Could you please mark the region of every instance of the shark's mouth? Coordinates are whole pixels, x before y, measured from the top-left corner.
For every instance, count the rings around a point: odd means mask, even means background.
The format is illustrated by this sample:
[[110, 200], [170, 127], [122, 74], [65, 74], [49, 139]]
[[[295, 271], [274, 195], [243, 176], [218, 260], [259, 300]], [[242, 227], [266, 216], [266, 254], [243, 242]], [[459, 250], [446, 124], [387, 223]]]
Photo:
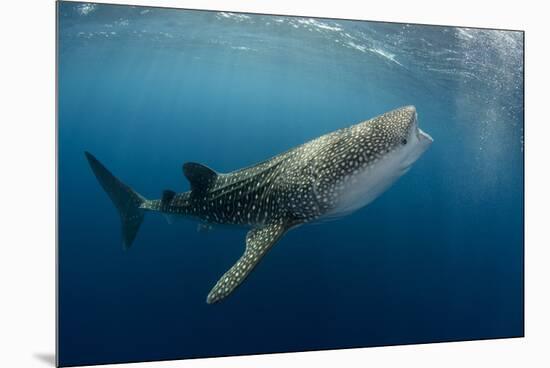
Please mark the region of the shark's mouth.
[[434, 141], [432, 137], [428, 134], [423, 131], [419, 128], [418, 129], [418, 137], [420, 141], [427, 141], [431, 144]]

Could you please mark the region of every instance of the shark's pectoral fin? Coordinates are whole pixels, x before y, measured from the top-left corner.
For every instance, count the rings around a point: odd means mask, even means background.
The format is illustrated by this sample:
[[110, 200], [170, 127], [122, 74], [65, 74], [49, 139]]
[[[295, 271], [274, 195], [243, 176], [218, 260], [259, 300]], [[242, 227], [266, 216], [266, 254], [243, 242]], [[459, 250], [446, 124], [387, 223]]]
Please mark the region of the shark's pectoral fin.
[[240, 258], [220, 279], [212, 289], [207, 297], [207, 304], [215, 303], [226, 297], [230, 294], [239, 286], [267, 252], [284, 234], [290, 228], [286, 222], [268, 224], [262, 227], [251, 229], [246, 236], [246, 248], [244, 253]]

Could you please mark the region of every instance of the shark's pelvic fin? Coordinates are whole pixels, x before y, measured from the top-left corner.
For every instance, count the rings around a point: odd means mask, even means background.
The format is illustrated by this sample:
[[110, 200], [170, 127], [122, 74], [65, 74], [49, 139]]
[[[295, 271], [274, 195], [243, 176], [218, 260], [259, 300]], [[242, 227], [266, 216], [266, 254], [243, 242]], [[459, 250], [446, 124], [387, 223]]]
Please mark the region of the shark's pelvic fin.
[[213, 227], [213, 225], [209, 223], [199, 223], [197, 226], [197, 232], [204, 233], [212, 231]]
[[144, 210], [140, 207], [146, 199], [118, 179], [107, 169], [89, 152], [85, 152], [86, 157], [98, 181], [110, 198], [117, 209], [121, 218], [123, 247], [126, 249], [130, 247], [136, 236], [138, 230], [143, 220], [144, 214]]
[[[161, 203], [162, 207], [168, 207], [175, 196], [176, 194], [174, 191], [170, 190], [165, 190], [162, 192]], [[168, 224], [173, 224], [173, 216], [165, 212], [164, 216]]]
[[201, 193], [207, 190], [210, 185], [214, 182], [218, 174], [213, 170], [204, 165], [198, 163], [188, 162], [183, 165], [183, 172], [189, 181], [191, 185], [191, 191], [196, 194]]
[[164, 214], [163, 216], [169, 225], [172, 225], [174, 222], [174, 218], [173, 216], [168, 214]]
[[284, 234], [289, 228], [286, 222], [282, 221], [277, 223], [268, 224], [262, 227], [254, 228], [247, 233], [246, 240], [246, 248], [244, 253], [240, 258], [220, 279], [212, 289], [207, 297], [207, 304], [215, 303], [226, 297], [234, 291], [239, 286], [267, 252]]

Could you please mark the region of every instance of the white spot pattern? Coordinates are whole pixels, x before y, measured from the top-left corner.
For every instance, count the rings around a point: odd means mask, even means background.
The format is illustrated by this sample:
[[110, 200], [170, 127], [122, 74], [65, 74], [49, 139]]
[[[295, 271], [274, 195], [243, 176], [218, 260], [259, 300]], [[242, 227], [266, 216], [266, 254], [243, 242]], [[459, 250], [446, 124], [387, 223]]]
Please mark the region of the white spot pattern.
[[240, 258], [220, 279], [212, 289], [207, 297], [207, 303], [211, 304], [219, 301], [229, 295], [236, 287], [240, 285], [265, 254], [285, 232], [287, 228], [283, 220], [263, 227], [250, 230], [247, 235], [246, 240], [246, 248], [244, 253]]
[[[207, 303], [214, 303], [226, 297], [241, 283], [266, 252], [284, 233], [291, 226], [315, 220], [327, 213], [336, 206], [347, 184], [354, 181], [359, 173], [368, 170], [387, 154], [397, 149], [405, 143], [416, 123], [416, 113], [414, 107], [403, 107], [389, 112], [364, 122], [322, 136], [258, 164], [226, 174], [216, 174], [211, 171], [205, 182], [208, 186], [199, 190], [177, 194], [165, 200], [146, 200], [136, 197], [141, 209], [198, 218], [209, 223], [245, 225], [253, 227], [247, 235], [245, 253], [217, 283], [208, 296]], [[201, 171], [193, 172], [194, 178], [201, 179]], [[202, 166], [194, 163], [195, 168]]]

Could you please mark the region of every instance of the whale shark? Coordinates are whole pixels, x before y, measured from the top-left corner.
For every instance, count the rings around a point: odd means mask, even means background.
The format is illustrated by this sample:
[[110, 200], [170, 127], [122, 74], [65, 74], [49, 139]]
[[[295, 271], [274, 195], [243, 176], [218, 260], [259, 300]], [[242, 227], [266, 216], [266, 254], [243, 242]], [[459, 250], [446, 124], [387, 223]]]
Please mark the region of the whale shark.
[[183, 164], [183, 173], [190, 183], [190, 190], [180, 193], [170, 190], [164, 190], [160, 199], [148, 200], [117, 178], [90, 153], [84, 153], [95, 176], [118, 210], [122, 226], [122, 243], [125, 250], [132, 245], [146, 212], [158, 212], [166, 215], [193, 218], [207, 224], [221, 224], [245, 226], [249, 228], [245, 241], [244, 253], [229, 270], [222, 275], [207, 296], [206, 303], [217, 303], [228, 296], [242, 283], [270, 249], [290, 230], [304, 224], [348, 215], [372, 202], [391, 186], [395, 181], [409, 170], [411, 166], [430, 146], [433, 139], [419, 128], [415, 106], [406, 106], [385, 113], [366, 121], [328, 133], [257, 164], [228, 173], [219, 173], [200, 163], [188, 162]]

